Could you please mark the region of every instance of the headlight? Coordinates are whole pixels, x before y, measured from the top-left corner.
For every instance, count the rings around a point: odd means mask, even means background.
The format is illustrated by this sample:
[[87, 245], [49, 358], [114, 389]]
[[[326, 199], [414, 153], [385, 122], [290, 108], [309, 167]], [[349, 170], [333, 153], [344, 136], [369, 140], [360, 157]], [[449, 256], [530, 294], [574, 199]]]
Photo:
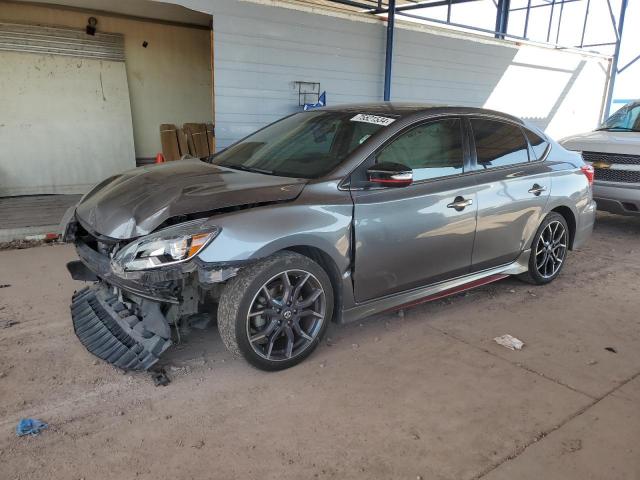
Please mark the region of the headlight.
[[117, 253], [113, 260], [115, 266], [125, 271], [133, 271], [151, 269], [187, 261], [196, 255], [211, 241], [217, 236], [220, 231], [219, 227], [203, 225], [204, 221], [196, 221], [177, 225], [146, 236], [128, 245]]

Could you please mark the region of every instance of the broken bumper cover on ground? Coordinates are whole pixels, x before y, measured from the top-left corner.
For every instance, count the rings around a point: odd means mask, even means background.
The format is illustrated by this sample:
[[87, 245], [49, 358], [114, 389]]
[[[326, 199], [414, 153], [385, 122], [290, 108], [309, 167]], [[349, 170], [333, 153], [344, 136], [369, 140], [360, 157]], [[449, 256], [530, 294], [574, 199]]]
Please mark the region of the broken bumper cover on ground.
[[170, 339], [159, 335], [147, 329], [142, 317], [129, 310], [127, 305], [119, 300], [118, 295], [113, 293], [110, 288], [102, 284], [97, 284], [76, 292], [72, 298], [71, 311], [74, 330], [81, 342], [91, 353], [115, 366], [125, 370], [147, 370], [158, 361], [159, 357], [172, 343]]
[[121, 369], [128, 370], [147, 370], [158, 361], [160, 355], [172, 344], [169, 323], [162, 310], [162, 304], [178, 304], [179, 298], [175, 280], [181, 280], [189, 274], [173, 268], [164, 272], [153, 272], [133, 278], [124, 278], [119, 276], [112, 270], [109, 257], [98, 252], [81, 242], [76, 242], [76, 248], [80, 261], [68, 262], [67, 267], [73, 279], [98, 282], [92, 286], [75, 293], [72, 299], [71, 314], [75, 333], [83, 344], [91, 353]]

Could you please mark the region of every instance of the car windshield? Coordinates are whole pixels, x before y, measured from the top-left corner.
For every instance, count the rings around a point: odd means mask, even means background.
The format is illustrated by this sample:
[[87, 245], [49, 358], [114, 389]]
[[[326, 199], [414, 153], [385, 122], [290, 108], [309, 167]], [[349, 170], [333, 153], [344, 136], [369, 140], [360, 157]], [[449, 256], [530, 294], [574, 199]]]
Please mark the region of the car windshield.
[[270, 125], [222, 151], [213, 157], [212, 162], [221, 166], [267, 174], [310, 179], [320, 177], [330, 172], [346, 159], [348, 155], [375, 133], [394, 121], [393, 117], [343, 112], [323, 111], [319, 110], [295, 114]]
[[637, 102], [633, 103], [629, 103], [618, 110], [607, 119], [598, 130], [621, 131], [640, 132], [640, 103]]

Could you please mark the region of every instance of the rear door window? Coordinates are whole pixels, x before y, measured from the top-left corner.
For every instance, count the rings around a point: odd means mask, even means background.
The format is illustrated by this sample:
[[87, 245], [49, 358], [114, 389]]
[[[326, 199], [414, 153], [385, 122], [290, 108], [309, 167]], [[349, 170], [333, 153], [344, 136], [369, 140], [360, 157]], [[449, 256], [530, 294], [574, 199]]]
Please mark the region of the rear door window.
[[525, 129], [525, 133], [528, 139], [531, 146], [536, 159], [539, 160], [543, 157], [546, 150], [549, 144], [546, 140], [544, 140], [541, 136], [530, 130]]
[[480, 119], [472, 119], [471, 122], [475, 142], [478, 166], [485, 169], [501, 167], [525, 163], [529, 162], [528, 143], [520, 127], [509, 123], [499, 121]]

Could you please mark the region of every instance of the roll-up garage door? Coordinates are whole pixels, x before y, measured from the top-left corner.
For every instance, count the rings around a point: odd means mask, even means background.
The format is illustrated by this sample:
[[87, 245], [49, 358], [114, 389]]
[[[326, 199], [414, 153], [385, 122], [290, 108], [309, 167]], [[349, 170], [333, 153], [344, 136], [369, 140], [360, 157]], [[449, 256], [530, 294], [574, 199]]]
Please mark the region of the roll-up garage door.
[[94, 37], [81, 30], [29, 25], [0, 23], [0, 196], [59, 193], [82, 193], [105, 178], [135, 166], [135, 157], [130, 102], [124, 59], [124, 40], [122, 35], [97, 33]]

